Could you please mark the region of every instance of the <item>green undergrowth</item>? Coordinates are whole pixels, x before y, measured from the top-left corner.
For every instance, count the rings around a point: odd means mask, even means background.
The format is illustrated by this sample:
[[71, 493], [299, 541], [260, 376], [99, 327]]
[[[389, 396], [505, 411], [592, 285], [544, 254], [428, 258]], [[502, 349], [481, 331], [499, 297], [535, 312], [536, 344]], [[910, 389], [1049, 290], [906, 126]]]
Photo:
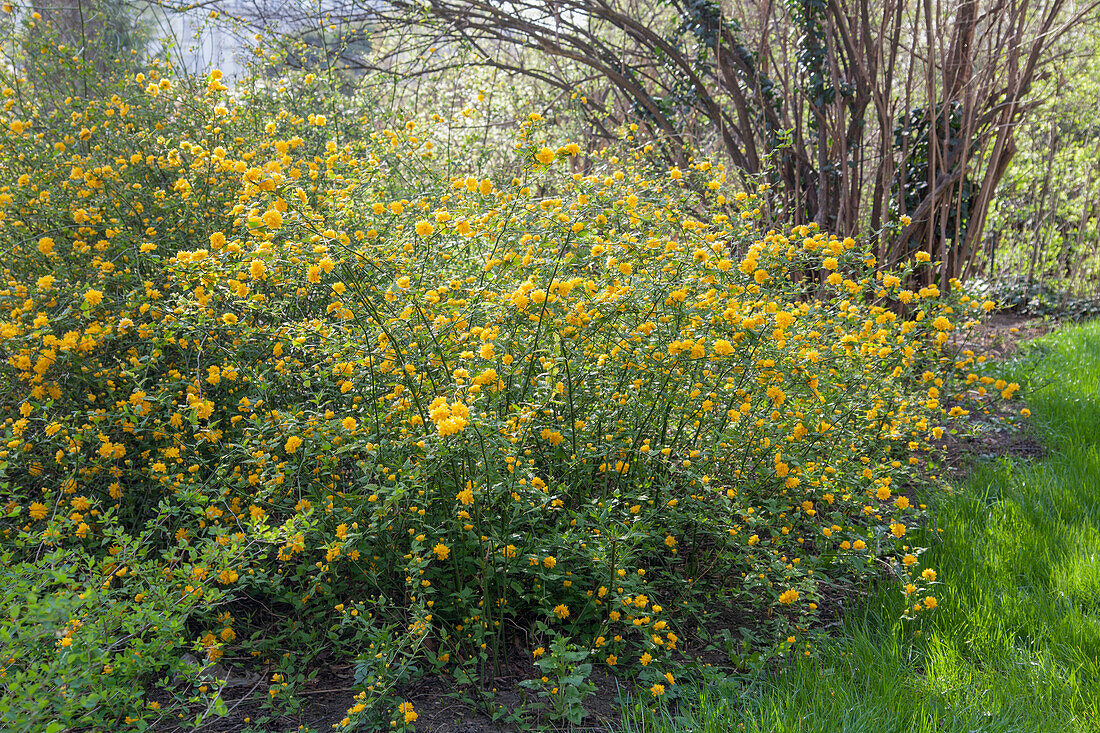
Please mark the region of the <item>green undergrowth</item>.
[[936, 535], [921, 563], [939, 568], [938, 609], [915, 626], [898, 620], [900, 604], [896, 587], [884, 589], [847, 614], [842, 632], [811, 658], [785, 664], [777, 671], [728, 680], [685, 697], [678, 710], [634, 706], [623, 714], [627, 733], [658, 731], [742, 731], [778, 733], [800, 731], [874, 731], [878, 733], [1100, 731], [1100, 322], [1070, 328], [1034, 343], [1004, 369], [1025, 386], [1037, 435], [1045, 445], [1046, 455], [1040, 460], [1003, 459], [978, 465], [960, 491], [938, 502]]

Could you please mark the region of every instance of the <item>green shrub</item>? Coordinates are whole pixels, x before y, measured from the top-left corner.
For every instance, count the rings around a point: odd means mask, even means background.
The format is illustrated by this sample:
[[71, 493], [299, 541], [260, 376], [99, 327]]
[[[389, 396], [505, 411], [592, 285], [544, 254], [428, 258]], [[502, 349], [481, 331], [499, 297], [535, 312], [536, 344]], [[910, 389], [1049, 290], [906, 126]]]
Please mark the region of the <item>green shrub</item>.
[[[587, 176], [562, 172], [577, 146], [549, 147], [536, 115], [518, 130], [513, 175], [448, 175], [432, 127], [360, 128], [332, 136], [328, 117], [259, 91], [234, 100], [214, 75], [197, 93], [152, 68], [132, 78], [110, 99], [71, 100], [69, 109], [44, 110], [7, 88], [0, 235], [8, 254], [0, 296], [4, 434], [0, 475], [14, 494], [0, 529], [18, 585], [55, 571], [61, 596], [16, 609], [3, 675], [48, 680], [86, 702], [22, 694], [6, 704], [51, 715], [90, 707], [101, 725], [149, 717], [148, 690], [181, 671], [181, 651], [195, 644], [212, 664], [231, 648], [279, 671], [272, 696], [291, 678], [277, 659], [288, 647], [303, 659], [322, 647], [356, 657], [363, 694], [346, 721], [415, 722], [416, 712], [399, 698], [399, 684], [430, 671], [470, 683], [488, 679], [514, 641], [580, 655], [668, 695], [685, 666], [681, 639], [726, 606], [753, 609], [755, 650], [765, 654], [807, 653], [826, 584], [871, 576], [876, 559], [892, 563], [920, 597], [927, 586], [906, 529], [922, 519], [911, 477], [956, 406], [953, 375], [975, 363], [946, 349], [950, 334], [984, 309], [957, 289], [903, 290], [908, 271], [882, 274], [862, 246], [810, 228], [762, 232], [754, 194], [731, 191], [723, 168], [700, 161], [673, 171], [652, 169], [645, 151], [597, 155], [601, 168]], [[79, 620], [70, 645], [29, 657], [18, 650], [66, 628]], [[69, 660], [113, 666], [118, 676], [77, 684]], [[215, 703], [182, 695], [171, 709], [198, 715]], [[552, 697], [556, 716], [575, 717], [575, 706]], [[151, 649], [138, 664], [129, 655], [138, 639]], [[314, 98], [304, 78], [301, 105]]]

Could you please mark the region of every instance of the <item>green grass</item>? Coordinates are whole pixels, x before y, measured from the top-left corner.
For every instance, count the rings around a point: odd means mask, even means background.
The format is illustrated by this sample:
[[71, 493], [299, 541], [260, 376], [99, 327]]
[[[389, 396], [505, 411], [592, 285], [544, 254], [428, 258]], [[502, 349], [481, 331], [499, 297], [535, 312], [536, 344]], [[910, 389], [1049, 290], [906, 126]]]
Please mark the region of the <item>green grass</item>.
[[939, 608], [921, 623], [922, 636], [916, 640], [896, 622], [897, 590], [885, 590], [848, 615], [843, 632], [815, 657], [752, 680], [736, 679], [685, 696], [677, 714], [644, 712], [638, 707], [623, 712], [626, 732], [691, 731], [932, 733], [1100, 731], [1100, 323], [1091, 323], [1047, 337], [1012, 367], [1011, 377], [1032, 390], [1027, 399], [1048, 452], [1036, 462], [1004, 460], [979, 466], [964, 488], [937, 506], [940, 539], [921, 561], [939, 572]]

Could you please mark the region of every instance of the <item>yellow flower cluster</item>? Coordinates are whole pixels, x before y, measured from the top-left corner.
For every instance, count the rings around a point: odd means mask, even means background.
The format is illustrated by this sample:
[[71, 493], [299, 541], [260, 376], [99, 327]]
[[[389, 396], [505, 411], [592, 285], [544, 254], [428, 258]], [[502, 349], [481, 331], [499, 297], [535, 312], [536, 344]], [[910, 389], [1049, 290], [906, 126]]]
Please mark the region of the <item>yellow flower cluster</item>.
[[459, 433], [468, 425], [469, 410], [463, 402], [457, 401], [449, 404], [445, 397], [440, 396], [433, 400], [429, 408], [429, 416], [434, 423], [441, 437], [445, 437]]

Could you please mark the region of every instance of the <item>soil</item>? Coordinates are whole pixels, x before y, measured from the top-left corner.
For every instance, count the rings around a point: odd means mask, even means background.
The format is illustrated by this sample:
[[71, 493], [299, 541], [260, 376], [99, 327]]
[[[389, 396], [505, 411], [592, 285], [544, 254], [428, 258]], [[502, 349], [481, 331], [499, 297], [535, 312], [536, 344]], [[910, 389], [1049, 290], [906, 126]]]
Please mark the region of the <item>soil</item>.
[[1010, 423], [1011, 419], [1018, 417], [1023, 404], [1010, 402], [976, 415], [972, 412], [968, 418], [967, 433], [946, 434], [943, 446], [945, 454], [945, 466], [949, 475], [957, 482], [966, 477], [975, 461], [1003, 458], [1030, 460], [1043, 457], [1046, 449], [1027, 428]]
[[[522, 680], [538, 677], [538, 672], [533, 665], [515, 664], [508, 673], [493, 680], [492, 700], [478, 706], [473, 693], [441, 687], [439, 679], [425, 679], [401, 692], [403, 697], [413, 703], [418, 715], [416, 726], [417, 733], [512, 733], [529, 727], [505, 719], [507, 711], [520, 709], [525, 703], [529, 708], [538, 701], [534, 692], [518, 686]], [[571, 731], [611, 731], [610, 723], [618, 719], [620, 687], [615, 678], [596, 667], [588, 680], [596, 686], [596, 691], [587, 701], [586, 708], [588, 715], [580, 726], [571, 727]], [[491, 705], [502, 712], [496, 721], [486, 710]], [[539, 721], [536, 713], [528, 723], [533, 728], [539, 728]], [[519, 667], [526, 667], [528, 671], [520, 671]]]
[[[230, 671], [223, 697], [229, 710], [226, 716], [209, 718], [199, 730], [205, 733], [234, 733], [248, 731], [275, 733], [308, 730], [324, 733], [341, 721], [356, 702], [353, 671], [351, 664], [320, 668], [314, 679], [304, 684], [298, 694], [301, 711], [287, 715], [285, 706], [268, 704], [268, 678], [252, 673]], [[437, 677], [423, 679], [398, 691], [398, 696], [412, 703], [418, 715], [415, 725], [417, 733], [512, 733], [538, 726], [537, 712], [524, 724], [508, 719], [506, 713], [526, 705], [532, 710], [537, 698], [533, 692], [519, 686], [522, 680], [537, 677], [535, 665], [515, 665], [503, 675], [492, 680], [492, 700], [479, 701], [477, 692]], [[571, 731], [610, 731], [612, 722], [618, 719], [620, 686], [614, 677], [597, 668], [588, 679], [597, 687], [585, 706], [588, 714], [581, 726], [572, 726]], [[161, 724], [157, 733], [173, 733], [193, 729]], [[489, 713], [494, 708], [501, 712], [496, 716]]]
[[[268, 703], [268, 676], [227, 668], [229, 684], [223, 694], [230, 714], [209, 720], [200, 730], [211, 733], [234, 733], [247, 730], [280, 733], [307, 729], [323, 733], [343, 719], [354, 702], [353, 666], [348, 663], [320, 667], [315, 678], [303, 685], [299, 693], [301, 708], [297, 714], [278, 714], [279, 706]], [[493, 708], [507, 712], [538, 701], [533, 692], [519, 686], [520, 681], [537, 677], [539, 672], [530, 660], [511, 661], [492, 682], [492, 700], [479, 702], [477, 692], [438, 677], [421, 680], [397, 692], [417, 710], [416, 730], [420, 733], [511, 733], [536, 727], [546, 720], [509, 721], [505, 715], [491, 716], [487, 711]], [[964, 428], [944, 437], [945, 468], [952, 481], [962, 482], [975, 460], [1003, 457], [1031, 459], [1043, 456], [1044, 448], [1027, 429], [1013, 423], [1023, 404], [989, 400], [984, 409], [972, 410]], [[1021, 342], [1046, 334], [1055, 325], [1048, 320], [1011, 313], [999, 313], [955, 343], [993, 361], [1013, 354]], [[570, 728], [574, 731], [612, 731], [618, 719], [622, 689], [614, 677], [596, 666], [590, 679], [598, 688], [585, 707], [589, 712], [582, 725]], [[702, 634], [687, 634], [682, 641], [682, 651], [704, 664], [729, 665], [728, 654], [705, 646], [704, 638], [723, 628], [736, 629], [753, 621], [735, 609], [728, 609], [724, 617], [711, 619]], [[826, 629], [840, 625], [845, 605], [862, 592], [858, 587], [839, 586], [824, 588], [821, 622]]]
[[[300, 713], [287, 715], [285, 704], [271, 703], [269, 693], [270, 675], [227, 664], [216, 667], [219, 677], [227, 681], [222, 696], [229, 713], [222, 717], [212, 716], [206, 720], [200, 729], [204, 733], [234, 733], [247, 730], [268, 733], [279, 733], [309, 729], [321, 732], [332, 730], [332, 726], [345, 717], [347, 709], [355, 704], [352, 668], [349, 664], [318, 667], [315, 678], [304, 683], [299, 691]], [[163, 724], [155, 729], [160, 733], [173, 733], [184, 730], [193, 730], [193, 727], [176, 727]]]
[[956, 343], [961, 349], [970, 349], [979, 355], [985, 355], [988, 360], [999, 360], [1015, 352], [1020, 343], [1046, 334], [1056, 326], [1056, 322], [1044, 318], [1009, 312], [1001, 312], [993, 315], [986, 321], [963, 336]]
[[[1017, 421], [1024, 404], [1018, 400], [982, 399], [974, 392], [971, 396], [982, 409], [971, 409], [963, 427], [947, 434], [943, 445], [946, 470], [954, 481], [960, 481], [966, 477], [974, 461], [1001, 458], [1013, 458], [1027, 460], [1041, 458], [1046, 450], [1026, 425]], [[1057, 324], [1047, 319], [1013, 313], [998, 313], [956, 343], [962, 349], [969, 349], [991, 361], [1003, 359], [1015, 353], [1021, 343], [1048, 333]]]

